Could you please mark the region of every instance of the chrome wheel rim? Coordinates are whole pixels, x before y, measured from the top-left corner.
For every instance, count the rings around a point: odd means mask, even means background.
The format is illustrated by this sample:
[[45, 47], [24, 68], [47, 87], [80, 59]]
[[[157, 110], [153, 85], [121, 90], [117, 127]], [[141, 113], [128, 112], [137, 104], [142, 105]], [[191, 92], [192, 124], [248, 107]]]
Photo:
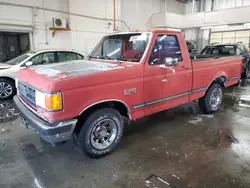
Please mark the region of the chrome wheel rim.
[[92, 130], [90, 138], [91, 139], [91, 143], [94, 148], [98, 150], [102, 150], [106, 149], [114, 143], [112, 142], [114, 142], [118, 132], [118, 128], [115, 122], [111, 119], [103, 119], [96, 124]]
[[210, 99], [210, 103], [212, 110], [214, 110], [218, 109], [219, 105], [221, 104], [222, 98], [222, 92], [220, 88], [215, 88], [212, 93]]
[[0, 82], [0, 98], [5, 98], [9, 97], [12, 93], [13, 89], [11, 85], [9, 83], [5, 82]]

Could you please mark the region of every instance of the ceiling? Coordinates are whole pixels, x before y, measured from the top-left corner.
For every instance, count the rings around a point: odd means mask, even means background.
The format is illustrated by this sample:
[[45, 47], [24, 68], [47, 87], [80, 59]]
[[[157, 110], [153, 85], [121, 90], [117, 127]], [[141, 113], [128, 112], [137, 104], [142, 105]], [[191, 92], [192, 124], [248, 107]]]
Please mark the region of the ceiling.
[[[192, 0], [175, 0], [183, 3], [193, 2], [192, 1]], [[194, 1], [198, 1], [200, 0], [196, 0]]]

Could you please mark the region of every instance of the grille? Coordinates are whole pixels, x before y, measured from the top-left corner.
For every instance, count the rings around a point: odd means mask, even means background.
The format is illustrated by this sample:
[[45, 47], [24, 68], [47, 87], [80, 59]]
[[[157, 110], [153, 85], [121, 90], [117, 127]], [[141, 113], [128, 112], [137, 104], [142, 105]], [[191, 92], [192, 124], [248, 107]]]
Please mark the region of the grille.
[[34, 108], [36, 109], [36, 91], [32, 88], [20, 82], [18, 82], [18, 88], [19, 94], [25, 101], [26, 102]]

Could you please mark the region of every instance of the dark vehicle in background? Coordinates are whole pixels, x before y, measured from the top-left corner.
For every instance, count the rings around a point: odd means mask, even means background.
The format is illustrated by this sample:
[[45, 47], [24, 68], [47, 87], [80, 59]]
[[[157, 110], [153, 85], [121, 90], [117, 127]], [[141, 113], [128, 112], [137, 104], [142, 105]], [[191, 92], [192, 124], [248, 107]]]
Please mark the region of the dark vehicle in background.
[[225, 56], [242, 56], [242, 63], [243, 61], [242, 68], [242, 77], [248, 77], [249, 67], [250, 56], [249, 56], [247, 47], [242, 43], [240, 42], [237, 43], [231, 44], [212, 44], [208, 45], [202, 50], [200, 54], [204, 56], [209, 56], [209, 57], [213, 56], [217, 57], [217, 56], [221, 57]]
[[186, 41], [186, 42], [188, 49], [189, 53], [196, 53], [196, 45], [191, 41]]

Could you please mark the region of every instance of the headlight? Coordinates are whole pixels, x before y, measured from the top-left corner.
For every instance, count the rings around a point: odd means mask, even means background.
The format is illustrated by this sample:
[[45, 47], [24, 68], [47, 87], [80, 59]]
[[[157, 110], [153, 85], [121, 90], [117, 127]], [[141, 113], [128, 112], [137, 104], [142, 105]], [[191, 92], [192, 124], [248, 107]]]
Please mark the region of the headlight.
[[37, 105], [43, 108], [48, 111], [54, 111], [61, 110], [62, 108], [62, 96], [60, 92], [50, 94], [41, 92], [40, 91], [36, 91], [36, 105]]
[[17, 89], [18, 87], [18, 78], [15, 79], [15, 85]]

